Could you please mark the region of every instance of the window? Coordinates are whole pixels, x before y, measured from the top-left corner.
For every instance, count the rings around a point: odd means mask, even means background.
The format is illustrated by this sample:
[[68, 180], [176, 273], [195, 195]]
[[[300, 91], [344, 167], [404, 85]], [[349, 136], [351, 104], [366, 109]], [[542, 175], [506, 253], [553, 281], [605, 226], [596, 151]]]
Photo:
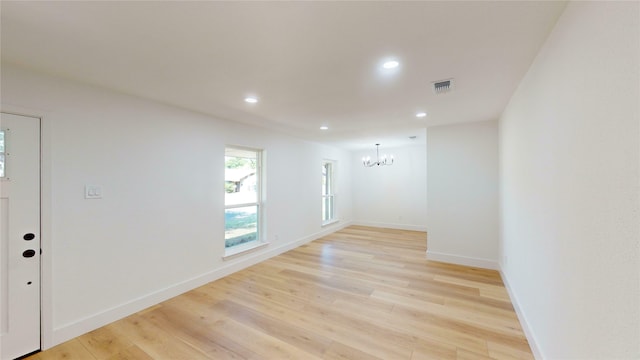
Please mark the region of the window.
[[6, 176], [5, 173], [5, 132], [4, 130], [0, 130], [0, 178], [4, 178]]
[[225, 255], [234, 254], [243, 250], [252, 248], [260, 244], [261, 202], [261, 163], [262, 151], [244, 148], [226, 147], [225, 153]]
[[335, 197], [334, 174], [334, 170], [335, 162], [324, 160], [322, 166], [322, 224], [327, 224], [335, 221]]

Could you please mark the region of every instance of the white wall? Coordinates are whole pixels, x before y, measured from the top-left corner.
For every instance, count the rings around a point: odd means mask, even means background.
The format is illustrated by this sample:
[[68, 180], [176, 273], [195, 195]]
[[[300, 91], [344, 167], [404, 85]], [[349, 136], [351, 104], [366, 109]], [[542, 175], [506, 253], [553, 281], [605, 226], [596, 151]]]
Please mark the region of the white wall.
[[488, 121], [445, 126], [430, 127], [427, 131], [428, 197], [428, 244], [427, 257], [432, 260], [496, 269], [498, 264], [499, 217], [498, 212], [499, 199], [498, 192], [498, 121]]
[[[352, 193], [353, 203], [358, 205], [354, 208], [354, 221], [358, 224], [370, 226], [426, 231], [426, 169], [426, 148], [424, 143], [411, 146], [390, 148], [380, 147], [380, 154], [394, 155], [395, 160], [392, 166], [376, 166], [369, 168], [362, 166], [362, 157], [367, 156], [375, 157], [375, 146], [368, 150], [354, 152], [352, 159], [353, 163], [352, 176]], [[420, 135], [424, 138], [424, 133]]]
[[[346, 151], [303, 141], [268, 131], [225, 121], [105, 90], [32, 73], [2, 64], [2, 109], [43, 116], [43, 279], [45, 348], [58, 343], [184, 291], [296, 246], [348, 224], [352, 217], [350, 198], [340, 199], [338, 211], [343, 222], [325, 228], [321, 228], [321, 161], [326, 158], [338, 160], [338, 173], [346, 175], [337, 179], [339, 187], [346, 193], [350, 193], [351, 154]], [[265, 149], [267, 158], [266, 238], [272, 244], [251, 254], [224, 261], [223, 187], [224, 148], [226, 144]], [[103, 185], [104, 198], [100, 200], [84, 200], [85, 184]]]
[[640, 82], [640, 2], [577, 2], [570, 3], [511, 100], [501, 119], [502, 246], [504, 259], [502, 268], [529, 335], [530, 343], [540, 358], [640, 359], [640, 173]]

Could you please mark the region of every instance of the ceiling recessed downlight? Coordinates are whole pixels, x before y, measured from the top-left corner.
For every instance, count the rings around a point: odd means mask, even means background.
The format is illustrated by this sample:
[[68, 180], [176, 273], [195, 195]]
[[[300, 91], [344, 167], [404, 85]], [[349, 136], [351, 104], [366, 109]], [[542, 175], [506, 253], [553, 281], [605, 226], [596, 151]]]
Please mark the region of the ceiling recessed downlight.
[[390, 60], [385, 62], [384, 62], [382, 66], [385, 69], [391, 69], [395, 68], [399, 66], [399, 62], [395, 60]]
[[426, 115], [426, 112], [417, 112], [415, 116], [419, 118], [423, 118], [426, 117], [427, 113]]
[[328, 126], [320, 126], [320, 130], [328, 130], [329, 129]]
[[257, 97], [251, 96], [244, 98], [244, 100], [245, 102], [253, 104], [258, 102], [258, 101]]

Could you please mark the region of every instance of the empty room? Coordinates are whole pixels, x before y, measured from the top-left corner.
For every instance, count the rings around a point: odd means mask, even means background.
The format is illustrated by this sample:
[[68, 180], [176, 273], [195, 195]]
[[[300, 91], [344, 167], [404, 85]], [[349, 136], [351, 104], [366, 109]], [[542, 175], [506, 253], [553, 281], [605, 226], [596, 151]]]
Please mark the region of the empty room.
[[0, 1], [0, 359], [628, 359], [640, 359], [640, 1]]

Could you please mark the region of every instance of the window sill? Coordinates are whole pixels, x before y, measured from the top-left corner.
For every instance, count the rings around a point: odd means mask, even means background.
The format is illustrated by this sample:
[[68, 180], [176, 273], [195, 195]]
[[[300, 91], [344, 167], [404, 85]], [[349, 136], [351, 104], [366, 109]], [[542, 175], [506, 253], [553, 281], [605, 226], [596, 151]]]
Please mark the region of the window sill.
[[258, 249], [270, 244], [267, 242], [261, 242], [255, 241], [233, 247], [225, 250], [225, 255], [221, 258], [224, 260], [228, 260], [235, 257], [245, 253], [251, 252]]
[[339, 219], [335, 219], [324, 223], [322, 223], [321, 227], [329, 226], [337, 223], [340, 221]]

